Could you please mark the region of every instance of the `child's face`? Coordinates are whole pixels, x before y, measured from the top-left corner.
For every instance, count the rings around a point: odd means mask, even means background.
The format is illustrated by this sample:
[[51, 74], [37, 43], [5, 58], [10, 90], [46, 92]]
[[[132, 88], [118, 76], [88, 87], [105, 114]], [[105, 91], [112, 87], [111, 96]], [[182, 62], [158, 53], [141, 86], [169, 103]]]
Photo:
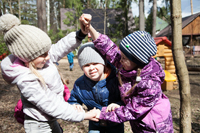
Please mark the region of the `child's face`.
[[124, 70], [128, 71], [136, 69], [138, 66], [138, 65], [127, 58], [123, 53], [124, 52], [121, 52], [121, 56], [120, 63], [121, 63]]
[[104, 79], [104, 65], [99, 63], [89, 63], [91, 64], [87, 64], [82, 67], [84, 72], [87, 77], [94, 81], [99, 81], [103, 79]]
[[50, 58], [48, 54], [48, 52], [45, 53], [38, 57], [33, 60], [33, 62], [36, 68], [39, 69], [43, 68], [47, 60], [48, 61]]

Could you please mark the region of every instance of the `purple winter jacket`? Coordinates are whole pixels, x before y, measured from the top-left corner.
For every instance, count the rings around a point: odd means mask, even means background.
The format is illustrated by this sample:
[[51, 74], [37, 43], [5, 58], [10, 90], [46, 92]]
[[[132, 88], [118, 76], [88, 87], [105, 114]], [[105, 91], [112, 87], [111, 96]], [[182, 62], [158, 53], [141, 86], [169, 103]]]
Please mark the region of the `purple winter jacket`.
[[115, 44], [105, 35], [100, 34], [97, 40], [94, 40], [95, 47], [104, 55], [106, 55], [106, 58], [115, 66], [120, 70], [121, 77], [123, 82], [122, 86], [118, 86], [122, 97], [126, 97], [124, 99], [125, 106], [122, 106], [114, 111], [106, 113], [106, 107], [103, 107], [100, 115], [100, 119], [114, 122], [119, 123], [127, 121], [130, 121], [131, 126], [134, 133], [152, 133], [157, 131], [159, 133], [173, 133], [173, 127], [171, 109], [169, 100], [163, 93], [161, 89], [161, 85], [164, 80], [165, 74], [161, 66], [154, 58], [150, 58], [150, 62], [142, 68], [140, 78], [141, 76], [141, 80], [136, 86], [132, 94], [125, 96], [126, 93], [135, 83], [137, 71], [135, 70], [128, 72], [122, 69], [121, 70], [120, 57], [121, 59], [120, 51], [116, 44]]

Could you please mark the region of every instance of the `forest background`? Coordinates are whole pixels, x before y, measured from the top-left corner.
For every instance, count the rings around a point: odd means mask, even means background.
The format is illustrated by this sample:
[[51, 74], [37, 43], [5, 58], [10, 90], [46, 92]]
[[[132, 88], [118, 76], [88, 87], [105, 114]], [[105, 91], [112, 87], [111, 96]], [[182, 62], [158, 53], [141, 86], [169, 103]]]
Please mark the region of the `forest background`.
[[[22, 24], [27, 24], [36, 26], [41, 25], [38, 21], [38, 8], [42, 12], [46, 12], [46, 16], [42, 16], [46, 21], [46, 26], [41, 27], [50, 37], [53, 43], [57, 42], [61, 38], [70, 32], [75, 31], [80, 28], [78, 23], [79, 23], [78, 19], [82, 13], [82, 10], [87, 9], [101, 9], [107, 11], [104, 9], [118, 9], [122, 10], [123, 15], [125, 19], [121, 19], [117, 20], [117, 24], [113, 25], [116, 30], [114, 31], [110, 30], [109, 37], [115, 42], [116, 42], [133, 31], [128, 31], [127, 24], [130, 18], [127, 11], [131, 8], [131, 3], [134, 2], [139, 5], [139, 0], [45, 0], [45, 3], [43, 2], [44, 0], [29, 0], [0, 0], [0, 16], [4, 14], [9, 13], [16, 15], [20, 19]], [[170, 24], [170, 7], [169, 0], [163, 0], [167, 5], [162, 7], [157, 7], [157, 16]], [[68, 17], [63, 22], [70, 27], [70, 25], [74, 27], [66, 30], [61, 30], [60, 13], [60, 8], [67, 8], [75, 10], [75, 13], [69, 12], [65, 14]], [[153, 7], [149, 10], [149, 14], [145, 20], [145, 30], [150, 33], [152, 33], [153, 13]], [[0, 33], [0, 55], [8, 51], [3, 40], [3, 33]], [[134, 31], [139, 30], [139, 16], [133, 16], [134, 20], [132, 24], [134, 27]], [[83, 42], [83, 43], [88, 41], [87, 37]], [[153, 3], [153, 0], [149, 0], [150, 3]], [[46, 8], [40, 8], [44, 6]]]

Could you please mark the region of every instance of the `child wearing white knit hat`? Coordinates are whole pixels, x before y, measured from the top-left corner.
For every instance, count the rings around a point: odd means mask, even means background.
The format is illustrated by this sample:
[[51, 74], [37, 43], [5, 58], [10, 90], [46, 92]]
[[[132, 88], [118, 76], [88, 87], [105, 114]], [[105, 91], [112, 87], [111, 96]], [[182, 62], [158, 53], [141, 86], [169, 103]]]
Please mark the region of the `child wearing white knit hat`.
[[[89, 110], [93, 109], [94, 107], [101, 110], [103, 106], [104, 107], [107, 106], [111, 103], [115, 103], [119, 106], [123, 104], [120, 97], [120, 93], [118, 89], [118, 80], [116, 76], [116, 68], [104, 59], [104, 58], [101, 54], [97, 52], [92, 42], [89, 42], [82, 45], [81, 46], [78, 51], [78, 61], [80, 66], [84, 73], [83, 75], [76, 80], [74, 84], [74, 88], [72, 89], [70, 98], [68, 100], [69, 103], [74, 105], [75, 104], [77, 108], [81, 107], [82, 104], [85, 104]], [[98, 132], [105, 133], [123, 133], [124, 131], [124, 124], [122, 123], [118, 124], [118, 123], [107, 122], [99, 120], [101, 121], [97, 122], [89, 121], [89, 133], [94, 133]]]
[[51, 41], [47, 34], [38, 28], [34, 26], [28, 25], [22, 25], [17, 17], [11, 14], [6, 14], [0, 17], [0, 30], [4, 32], [4, 39], [9, 50], [12, 53], [1, 62], [2, 75], [5, 81], [12, 84], [16, 84], [21, 94], [21, 98], [23, 105], [23, 111], [25, 115], [25, 119], [24, 124], [25, 132], [32, 133], [38, 132], [39, 133], [46, 132], [59, 133], [63, 132], [57, 121], [58, 118], [65, 120], [78, 122], [87, 119], [97, 120], [93, 112], [80, 112], [73, 107], [65, 101], [63, 96], [64, 88], [61, 78], [56, 67], [53, 63], [58, 61], [65, 56], [71, 51], [80, 45], [82, 40], [85, 36], [84, 32], [80, 30], [76, 32], [72, 32], [63, 38], [55, 45], [51, 45]]

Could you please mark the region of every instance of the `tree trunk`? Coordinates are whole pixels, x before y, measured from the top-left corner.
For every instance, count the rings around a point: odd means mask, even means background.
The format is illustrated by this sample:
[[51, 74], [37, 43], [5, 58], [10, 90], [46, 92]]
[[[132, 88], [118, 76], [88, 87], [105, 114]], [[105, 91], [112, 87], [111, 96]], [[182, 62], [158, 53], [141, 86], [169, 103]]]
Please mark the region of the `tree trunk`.
[[49, 32], [50, 28], [50, 4], [49, 0], [47, 0], [47, 32]]
[[107, 9], [106, 11], [107, 7], [107, 0], [105, 0], [105, 4], [104, 13], [104, 34], [106, 34], [106, 33], [107, 23], [106, 25], [107, 21], [107, 11], [106, 13]]
[[157, 0], [153, 0], [153, 19], [152, 32], [152, 37], [155, 37], [156, 35], [156, 25], [157, 11]]
[[182, 41], [182, 24], [181, 5], [181, 0], [170, 0], [171, 6], [171, 10], [172, 30], [172, 36], [173, 34], [172, 43], [172, 48], [174, 61], [176, 69], [176, 73], [178, 78], [179, 83], [180, 103], [180, 133], [191, 133], [191, 108], [190, 101], [191, 103], [190, 88], [189, 77], [188, 72], [184, 58], [183, 52]]
[[12, 14], [13, 14], [12, 7], [11, 2], [12, 4], [12, 0], [7, 1], [9, 2], [10, 12]]
[[54, 8], [54, 12], [55, 18], [56, 28], [58, 31], [59, 28], [57, 15], [57, 11], [55, 5]]
[[3, 1], [1, 1], [0, 4], [0, 16], [4, 15], [3, 14]]
[[65, 5], [66, 1], [64, 0], [63, 1], [63, 8], [65, 8]]
[[60, 23], [60, 12], [61, 4], [58, 4], [58, 10], [57, 8], [58, 12], [57, 18], [59, 19], [57, 19], [58, 23], [58, 27], [61, 28]]
[[44, 31], [45, 32], [47, 32], [47, 25], [46, 10], [46, 0], [37, 0], [37, 13], [38, 23], [38, 27]]
[[19, 13], [19, 19], [21, 22], [21, 11], [20, 0], [18, 0]]
[[4, 1], [2, 1], [3, 9], [3, 13], [1, 14], [6, 14], [6, 2]]
[[55, 21], [54, 16], [55, 16], [54, 13], [54, 0], [49, 1], [50, 3], [50, 23], [51, 21], [50, 28], [51, 30], [56, 31], [56, 29], [54, 25], [54, 19]]
[[125, 2], [124, 14], [125, 22], [125, 31], [124, 36], [127, 36], [128, 34], [128, 18], [129, 6], [127, 4], [127, 0], [124, 0]]
[[192, 0], [190, 0], [191, 10], [191, 15], [193, 15], [193, 4]]
[[144, 0], [139, 0], [139, 29], [140, 31], [144, 31], [145, 30], [145, 26], [144, 13]]

